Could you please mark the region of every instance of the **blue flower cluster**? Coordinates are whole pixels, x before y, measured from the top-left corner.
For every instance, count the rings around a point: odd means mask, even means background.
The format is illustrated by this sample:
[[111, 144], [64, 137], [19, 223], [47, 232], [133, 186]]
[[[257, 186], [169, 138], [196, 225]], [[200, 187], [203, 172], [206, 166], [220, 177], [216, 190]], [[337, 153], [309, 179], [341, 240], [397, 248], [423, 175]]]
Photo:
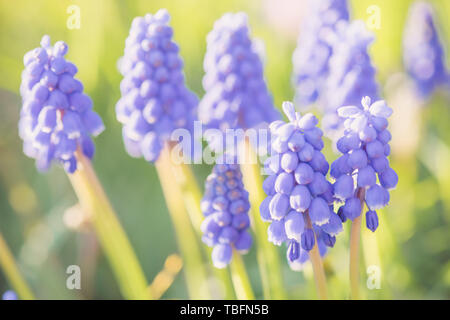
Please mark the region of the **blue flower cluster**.
[[275, 109], [263, 75], [263, 66], [260, 58], [249, 36], [249, 32], [246, 13], [227, 13], [215, 22], [213, 30], [207, 35], [207, 50], [204, 61], [204, 68], [206, 73], [203, 79], [203, 84], [206, 94], [199, 104], [198, 117], [208, 128], [215, 128], [223, 130], [230, 128], [240, 128], [245, 129], [252, 128], [264, 123], [268, 123], [279, 118], [279, 114]]
[[76, 66], [64, 58], [69, 48], [65, 42], [58, 41], [52, 47], [49, 36], [44, 36], [41, 41], [41, 46], [32, 50], [25, 54], [24, 59], [25, 69], [22, 74], [22, 80], [20, 90], [23, 105], [21, 110], [19, 124], [19, 134], [24, 142], [24, 153], [28, 156], [36, 159], [37, 168], [42, 171], [48, 170], [53, 160], [60, 161], [68, 173], [73, 173], [77, 168], [76, 151], [79, 147], [85, 156], [92, 158], [95, 151], [95, 147], [90, 135], [96, 136], [104, 130], [104, 126], [100, 117], [92, 109], [92, 101], [83, 91], [83, 84], [74, 77], [78, 70]]
[[333, 53], [329, 63], [329, 75], [327, 79], [325, 98], [325, 114], [323, 120], [323, 128], [326, 135], [334, 140], [342, 134], [343, 125], [343, 120], [338, 117], [337, 110], [340, 106], [357, 105], [363, 96], [368, 96], [374, 100], [378, 99], [378, 87], [375, 77], [376, 71], [368, 54], [368, 47], [374, 38], [372, 33], [367, 30], [363, 21], [355, 21], [351, 23], [341, 21], [337, 27], [336, 37], [333, 41]]
[[342, 220], [349, 219], [353, 220], [361, 214], [363, 203], [367, 204], [368, 210], [366, 216], [367, 228], [375, 232], [378, 226], [378, 219], [376, 211], [387, 205], [390, 199], [389, 190], [395, 188], [398, 182], [398, 177], [396, 173], [391, 167], [387, 158], [390, 153], [390, 147], [388, 143], [391, 139], [391, 135], [387, 128], [388, 124], [387, 118], [392, 114], [392, 109], [387, 106], [385, 101], [381, 100], [371, 103], [370, 97], [364, 97], [361, 102], [362, 107], [352, 106], [342, 107], [338, 109], [339, 116], [345, 119], [345, 134], [337, 142], [337, 148], [343, 155], [332, 163], [330, 173], [336, 180], [333, 186], [334, 197], [345, 203], [340, 208], [338, 213]]
[[294, 71], [294, 84], [296, 88], [295, 103], [303, 109], [318, 100], [322, 93], [329, 69], [328, 64], [333, 50], [329, 39], [334, 36], [337, 23], [342, 20], [348, 21], [349, 15], [347, 0], [309, 0], [308, 5], [310, 9], [304, 23], [298, 40], [298, 44], [295, 50], [292, 58]]
[[208, 177], [205, 183], [205, 194], [201, 203], [201, 208], [205, 218], [201, 227], [203, 234], [202, 240], [208, 246], [213, 247], [212, 258], [214, 266], [218, 268], [224, 268], [230, 263], [234, 249], [240, 253], [247, 253], [252, 244], [252, 238], [248, 230], [250, 223], [248, 212], [250, 208], [248, 197], [248, 193], [244, 188], [242, 180], [242, 174], [234, 156], [223, 156], [218, 158], [212, 172]]
[[435, 19], [433, 9], [429, 3], [419, 1], [414, 3], [411, 7], [404, 34], [403, 45], [403, 57], [406, 70], [415, 82], [420, 94], [424, 98], [428, 98], [436, 87], [442, 84], [449, 83], [450, 79], [445, 66], [445, 55], [434, 21]]
[[17, 295], [14, 291], [10, 290], [7, 291], [6, 290], [2, 296], [2, 300], [18, 300], [18, 296]]
[[271, 153], [265, 164], [266, 171], [269, 175], [263, 183], [264, 192], [269, 196], [260, 204], [260, 211], [262, 219], [271, 223], [268, 229], [269, 240], [277, 246], [287, 241], [288, 247], [288, 261], [295, 263], [301, 263], [309, 251], [315, 246], [316, 237], [323, 255], [326, 251], [324, 246], [333, 247], [336, 240], [335, 236], [342, 231], [342, 222], [338, 216], [333, 210], [333, 196], [331, 183], [326, 180], [329, 165], [321, 151], [324, 146], [322, 138], [323, 132], [317, 127], [318, 121], [316, 117], [309, 113], [302, 116], [294, 110], [293, 104], [286, 101], [283, 105], [283, 109], [289, 120], [288, 124], [280, 120], [270, 123], [270, 129], [272, 138]]
[[173, 129], [182, 128], [192, 130], [194, 121], [196, 117], [196, 109], [198, 102], [197, 96], [186, 87], [183, 69], [183, 62], [179, 54], [179, 46], [172, 40], [173, 30], [168, 24], [170, 19], [169, 13], [162, 8], [154, 15], [148, 14], [143, 17], [136, 17], [133, 21], [125, 47], [124, 55], [119, 62], [119, 69], [124, 77], [120, 84], [120, 88], [122, 96], [116, 105], [117, 118], [123, 125], [123, 137], [126, 149], [131, 156], [138, 157], [142, 156], [148, 161], [152, 162], [156, 161], [165, 142], [169, 140]]

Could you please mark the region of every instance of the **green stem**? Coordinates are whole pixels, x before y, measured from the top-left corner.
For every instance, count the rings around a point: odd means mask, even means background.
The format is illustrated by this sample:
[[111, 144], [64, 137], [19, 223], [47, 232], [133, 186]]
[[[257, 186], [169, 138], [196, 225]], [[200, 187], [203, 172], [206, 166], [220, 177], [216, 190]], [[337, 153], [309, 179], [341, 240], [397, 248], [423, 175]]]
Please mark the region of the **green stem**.
[[[235, 299], [236, 296], [230, 276], [229, 272], [225, 269], [220, 269], [213, 267], [212, 266], [212, 270], [216, 279], [220, 282], [223, 293], [224, 300], [231, 300]], [[210, 257], [212, 253], [212, 248], [206, 247], [205, 245], [205, 249], [208, 257]]]
[[201, 252], [200, 246], [188, 215], [181, 201], [183, 194], [177, 184], [175, 183], [176, 179], [172, 167], [173, 163], [170, 157], [170, 149], [167, 145], [162, 151], [156, 164], [156, 168], [166, 201], [167, 206], [175, 229], [179, 247], [184, 260], [186, 281], [189, 293], [192, 299], [210, 299], [207, 273], [203, 263], [203, 258]]
[[262, 280], [264, 299], [285, 299], [284, 289], [279, 257], [275, 247], [267, 240], [267, 230], [268, 226], [261, 220], [259, 212], [259, 207], [266, 196], [262, 188], [262, 182], [261, 169], [257, 161], [257, 156], [250, 144], [246, 139], [244, 146], [244, 155], [241, 154], [241, 168], [243, 175], [244, 184], [249, 193], [251, 206], [251, 217], [252, 223], [256, 236], [256, 242], [258, 247], [257, 258]]
[[80, 204], [85, 212], [89, 214], [98, 238], [109, 261], [116, 278], [119, 284], [120, 289], [125, 298], [130, 299], [150, 299], [152, 294], [148, 291], [146, 278], [135, 253], [101, 185], [89, 160], [78, 150], [77, 155], [79, 166], [75, 173], [69, 174], [69, 178], [78, 197]]
[[[325, 272], [324, 271], [322, 259], [319, 252], [317, 243], [317, 239], [316, 237], [314, 246], [310, 252], [309, 251], [309, 256], [312, 264], [315, 282], [319, 298], [322, 300], [327, 300], [328, 298], [326, 280]], [[312, 224], [309, 215], [308, 211], [306, 211], [305, 216], [308, 228], [312, 228]], [[316, 236], [314, 231], [315, 238]]]
[[15, 291], [22, 300], [33, 300], [35, 299], [28, 285], [25, 280], [22, 276], [11, 252], [8, 247], [6, 242], [0, 232], [0, 265], [3, 269], [5, 274]]
[[239, 300], [254, 300], [255, 298], [248, 275], [246, 271], [244, 263], [240, 254], [235, 251], [232, 258], [230, 265], [231, 273], [234, 286], [238, 301]]
[[201, 234], [200, 227], [202, 222], [204, 218], [200, 207], [200, 203], [202, 198], [202, 194], [194, 174], [189, 166], [183, 162], [178, 165], [172, 163], [172, 167], [174, 175], [183, 195], [183, 199], [192, 224], [198, 233]]
[[361, 204], [361, 212], [359, 216], [352, 221], [350, 239], [350, 262], [349, 264], [350, 278], [351, 298], [355, 300], [360, 299], [359, 288], [359, 267], [360, 247], [361, 229], [362, 213], [364, 210], [364, 201], [365, 189], [359, 187], [357, 191], [357, 196], [360, 200]]

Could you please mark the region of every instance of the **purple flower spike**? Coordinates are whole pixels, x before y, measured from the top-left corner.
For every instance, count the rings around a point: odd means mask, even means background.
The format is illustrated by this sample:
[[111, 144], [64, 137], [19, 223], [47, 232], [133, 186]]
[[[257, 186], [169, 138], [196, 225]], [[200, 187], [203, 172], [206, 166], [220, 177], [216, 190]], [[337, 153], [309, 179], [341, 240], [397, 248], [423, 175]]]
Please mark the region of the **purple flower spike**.
[[303, 109], [316, 102], [323, 93], [324, 87], [329, 70], [329, 60], [333, 52], [332, 44], [330, 41], [336, 31], [336, 26], [340, 20], [348, 21], [349, 15], [347, 0], [309, 0], [308, 4], [310, 11], [305, 20], [298, 40], [298, 44], [292, 58], [294, 69], [293, 80], [296, 90], [295, 102]]
[[409, 75], [413, 79], [420, 94], [424, 99], [428, 98], [438, 85], [448, 84], [450, 80], [448, 72], [445, 65], [445, 55], [435, 22], [435, 15], [431, 4], [423, 1], [417, 1], [411, 7], [404, 32], [403, 45], [403, 57], [405, 68]]
[[208, 177], [205, 184], [205, 194], [202, 200], [201, 208], [205, 218], [202, 224], [203, 242], [207, 245], [214, 248], [212, 254], [213, 264], [218, 268], [223, 268], [227, 266], [231, 260], [233, 248], [242, 254], [248, 253], [252, 245], [252, 238], [248, 230], [250, 223], [248, 212], [250, 208], [250, 204], [248, 198], [248, 192], [244, 189], [241, 172], [233, 157], [233, 163], [230, 163], [229, 158], [224, 162], [225, 156], [223, 156], [214, 167], [212, 172]]
[[[324, 178], [328, 172], [329, 165], [321, 151], [323, 147], [322, 132], [317, 126], [318, 122], [317, 118], [311, 114], [301, 115], [295, 111], [293, 104], [285, 101], [282, 108], [290, 122], [275, 121], [269, 126], [271, 135], [271, 157], [268, 164], [270, 174], [266, 179], [263, 187], [268, 197], [261, 203], [260, 212], [263, 220], [271, 223], [268, 229], [268, 240], [276, 245], [287, 244], [288, 250], [287, 257], [291, 266], [296, 269], [297, 261], [301, 264], [309, 259], [308, 252], [317, 244], [322, 255], [326, 253], [326, 243], [330, 246], [334, 245], [335, 236], [342, 231], [342, 223], [340, 218], [333, 210], [333, 186]], [[353, 181], [351, 181], [351, 193], [353, 190]], [[281, 143], [285, 143], [284, 148], [280, 147]], [[310, 219], [312, 227], [308, 225]]]
[[22, 74], [22, 80], [20, 91], [22, 98], [22, 108], [19, 123], [19, 134], [24, 142], [24, 151], [27, 156], [36, 159], [37, 168], [42, 171], [48, 170], [53, 160], [58, 160], [69, 174], [77, 170], [77, 161], [74, 153], [79, 147], [85, 156], [92, 159], [95, 149], [91, 136], [98, 136], [105, 128], [99, 115], [92, 110], [92, 101], [83, 91], [83, 86], [80, 81], [74, 78], [77, 71], [75, 65], [64, 58], [69, 48], [64, 42], [58, 41], [52, 47], [49, 36], [44, 36], [41, 41], [41, 46], [26, 53], [24, 57], [25, 69]]
[[[388, 204], [390, 198], [388, 190], [395, 188], [398, 182], [398, 177], [396, 173], [390, 166], [384, 150], [389, 150], [390, 133], [387, 128], [387, 119], [392, 113], [392, 109], [387, 106], [385, 101], [381, 100], [371, 103], [370, 97], [364, 97], [361, 102], [362, 107], [350, 106], [341, 107], [337, 111], [338, 115], [344, 119], [344, 135], [337, 140], [337, 148], [344, 154], [331, 164], [331, 174], [336, 180], [333, 187], [334, 196], [345, 204], [339, 208], [338, 215], [344, 223], [346, 219], [354, 220], [361, 215], [361, 200], [365, 202], [370, 211], [366, 213], [367, 227], [374, 232], [378, 226], [378, 219], [375, 211], [384, 207]], [[364, 198], [360, 199], [361, 191], [364, 191]], [[385, 123], [381, 127], [379, 123]]]
[[[341, 21], [338, 25], [336, 35], [332, 40], [333, 55], [330, 59], [329, 66], [329, 74], [326, 85], [326, 92], [324, 96], [324, 109], [323, 128], [326, 135], [335, 141], [342, 135], [343, 125], [343, 118], [352, 116], [351, 114], [337, 115], [337, 109], [343, 106], [353, 105], [359, 105], [362, 96], [368, 96], [373, 100], [378, 100], [378, 86], [375, 79], [376, 71], [372, 64], [368, 52], [368, 48], [374, 38], [373, 34], [367, 30], [363, 21], [356, 21], [349, 23], [345, 21]], [[349, 147], [355, 141], [351, 139], [343, 145], [337, 147]], [[359, 124], [355, 122], [355, 127]]]
[[17, 300], [19, 299], [17, 295], [14, 291], [10, 290], [7, 291], [6, 290], [2, 296], [2, 300]]
[[247, 129], [271, 122], [279, 118], [279, 114], [275, 109], [263, 75], [263, 66], [260, 58], [249, 35], [249, 30], [246, 14], [242, 13], [227, 13], [215, 22], [213, 30], [207, 35], [207, 50], [204, 60], [204, 68], [206, 73], [203, 79], [203, 84], [206, 94], [199, 104], [198, 117], [208, 128], [215, 128], [223, 130], [230, 128], [238, 128]]
[[123, 138], [127, 152], [134, 157], [142, 156], [151, 163], [157, 160], [165, 142], [169, 140], [173, 130], [183, 128], [191, 131], [193, 128], [198, 100], [195, 94], [186, 87], [183, 70], [183, 61], [179, 53], [178, 45], [172, 40], [173, 31], [169, 24], [170, 16], [166, 9], [161, 9], [155, 15], [148, 14], [143, 17], [137, 17], [133, 20], [129, 35], [126, 40], [124, 55], [119, 62], [119, 70], [124, 77], [120, 85], [121, 97], [116, 106], [116, 114], [118, 121], [123, 124]]

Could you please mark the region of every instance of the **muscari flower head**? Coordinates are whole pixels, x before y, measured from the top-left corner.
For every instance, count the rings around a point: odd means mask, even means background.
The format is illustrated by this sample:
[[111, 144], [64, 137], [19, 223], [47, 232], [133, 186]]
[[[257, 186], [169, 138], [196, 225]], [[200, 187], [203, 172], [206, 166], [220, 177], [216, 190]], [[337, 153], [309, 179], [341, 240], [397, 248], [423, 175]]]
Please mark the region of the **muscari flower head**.
[[14, 291], [10, 290], [7, 291], [6, 290], [2, 296], [2, 300], [18, 300], [18, 296], [17, 295]]
[[157, 160], [164, 143], [168, 141], [173, 130], [180, 128], [192, 130], [196, 114], [196, 108], [198, 101], [197, 96], [186, 87], [183, 70], [183, 61], [180, 56], [178, 46], [172, 39], [174, 30], [169, 26], [170, 14], [162, 8], [154, 15], [148, 14], [143, 17], [138, 17], [133, 20], [129, 35], [126, 41], [124, 55], [119, 62], [119, 70], [124, 77], [120, 84], [120, 88], [122, 96], [116, 106], [117, 119], [123, 124], [123, 137], [126, 149], [131, 156], [138, 157], [142, 156], [148, 161], [153, 162]]
[[317, 118], [309, 113], [302, 116], [295, 111], [292, 103], [285, 102], [282, 107], [290, 122], [286, 123], [280, 120], [271, 123], [270, 128], [272, 138], [271, 149], [271, 155], [265, 164], [265, 169], [269, 175], [263, 183], [263, 188], [268, 197], [261, 203], [260, 210], [262, 219], [271, 223], [268, 230], [269, 240], [277, 246], [287, 242], [288, 248], [288, 260], [293, 268], [297, 268], [307, 260], [309, 251], [313, 248], [316, 240], [321, 254], [325, 254], [327, 246], [332, 247], [336, 241], [335, 236], [342, 231], [342, 222], [338, 216], [333, 210], [333, 203], [332, 184], [325, 178], [330, 166], [321, 151], [324, 145], [322, 139], [323, 133], [317, 126], [318, 122]]
[[69, 48], [65, 42], [58, 41], [52, 47], [49, 36], [44, 36], [41, 41], [41, 46], [32, 50], [25, 54], [24, 59], [25, 70], [23, 71], [20, 91], [22, 99], [22, 106], [19, 123], [19, 134], [24, 142], [24, 152], [27, 156], [36, 159], [37, 168], [42, 171], [49, 169], [53, 160], [60, 161], [67, 172], [72, 173], [77, 169], [77, 160], [74, 154], [79, 147], [85, 156], [92, 158], [95, 150], [91, 135], [96, 136], [104, 130], [104, 126], [100, 117], [92, 109], [92, 101], [83, 91], [83, 84], [74, 77], [77, 72], [77, 67], [64, 58]]
[[214, 266], [218, 268], [223, 268], [229, 264], [232, 258], [233, 248], [239, 253], [247, 253], [252, 244], [252, 238], [248, 230], [250, 223], [248, 213], [250, 206], [248, 198], [248, 193], [244, 188], [242, 180], [242, 174], [234, 156], [221, 156], [214, 167], [212, 172], [208, 177], [205, 184], [205, 194], [202, 200], [201, 205], [202, 211], [205, 217], [201, 227], [203, 234], [202, 240], [208, 246], [213, 247], [212, 258]]
[[250, 38], [246, 13], [227, 13], [215, 22], [213, 30], [207, 35], [207, 50], [204, 61], [204, 68], [206, 73], [203, 79], [203, 86], [206, 92], [199, 105], [198, 117], [206, 127], [224, 130], [239, 128], [245, 129], [252, 128], [279, 118], [279, 114], [275, 109], [263, 75], [263, 65], [255, 47]]
[[363, 107], [351, 106], [346, 106], [338, 109], [339, 116], [345, 119], [345, 129], [344, 136], [337, 141], [337, 149], [343, 154], [331, 164], [330, 175], [336, 180], [333, 186], [334, 196], [344, 203], [339, 210], [339, 215], [343, 221], [347, 219], [353, 220], [361, 214], [364, 201], [368, 208], [366, 215], [366, 224], [370, 230], [375, 231], [378, 226], [378, 219], [376, 211], [387, 205], [390, 199], [389, 190], [395, 188], [398, 182], [398, 177], [396, 173], [391, 167], [387, 158], [390, 153], [390, 147], [388, 143], [391, 139], [391, 135], [387, 128], [388, 124], [387, 118], [392, 114], [392, 109], [387, 106], [385, 101], [381, 100], [371, 103], [370, 97], [364, 97], [361, 103]]
[[337, 110], [340, 106], [354, 105], [358, 105], [362, 97], [368, 96], [373, 100], [378, 99], [378, 88], [375, 77], [376, 71], [368, 54], [368, 47], [374, 38], [372, 33], [367, 30], [363, 21], [355, 21], [351, 23], [341, 21], [337, 26], [336, 37], [332, 39], [333, 47], [333, 53], [329, 63], [329, 75], [327, 79], [324, 101], [325, 110], [324, 111], [323, 126], [325, 134], [334, 140], [342, 134], [343, 124], [343, 119], [338, 117]]
[[403, 38], [403, 58], [406, 70], [414, 81], [422, 97], [425, 98], [429, 97], [435, 88], [440, 85], [446, 83], [450, 80], [448, 73], [445, 66], [445, 55], [435, 24], [435, 18], [432, 6], [428, 3], [420, 1], [414, 3], [411, 7]]
[[335, 32], [337, 23], [342, 20], [348, 21], [349, 15], [347, 0], [310, 0], [308, 3], [310, 11], [303, 24], [301, 33], [298, 40], [298, 44], [295, 50], [292, 58], [294, 71], [293, 78], [293, 82], [296, 89], [295, 101], [298, 106], [304, 109], [317, 101], [319, 97], [322, 93], [324, 84], [328, 74], [328, 68], [329, 60], [332, 54], [332, 46], [330, 42], [330, 38]]

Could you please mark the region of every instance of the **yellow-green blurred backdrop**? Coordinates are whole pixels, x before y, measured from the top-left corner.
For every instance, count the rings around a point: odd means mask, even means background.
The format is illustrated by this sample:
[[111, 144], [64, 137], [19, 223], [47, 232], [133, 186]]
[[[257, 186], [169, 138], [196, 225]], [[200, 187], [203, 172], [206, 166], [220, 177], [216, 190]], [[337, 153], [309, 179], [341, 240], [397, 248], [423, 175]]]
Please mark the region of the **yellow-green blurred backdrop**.
[[[121, 138], [121, 127], [115, 118], [114, 107], [119, 97], [119, 83], [121, 79], [116, 67], [117, 61], [122, 54], [129, 27], [133, 18], [166, 7], [170, 12], [176, 40], [180, 45], [188, 85], [201, 97], [203, 93], [201, 85], [203, 59], [206, 45], [205, 38], [216, 19], [226, 12], [246, 11], [253, 36], [262, 40], [265, 48], [265, 74], [277, 107], [285, 100], [292, 100], [294, 91], [291, 85], [292, 56], [304, 10], [304, 0], [157, 0], [143, 1], [95, 0], [0, 0], [0, 228], [37, 296], [50, 299], [120, 298], [119, 291], [106, 260], [90, 231], [76, 232], [65, 225], [65, 211], [77, 202], [62, 168], [55, 166], [45, 175], [37, 172], [33, 161], [23, 155], [17, 129], [20, 105], [19, 89], [24, 53], [38, 46], [42, 35], [49, 34], [53, 41], [64, 40], [69, 46], [68, 58], [78, 66], [78, 76], [105, 123], [106, 131], [95, 140], [97, 148], [94, 165], [145, 270], [149, 281], [161, 270], [167, 256], [177, 251], [175, 238], [154, 167], [143, 160], [132, 159], [125, 153]], [[381, 288], [364, 292], [367, 298], [396, 298], [400, 299], [433, 298], [450, 298], [450, 133], [448, 128], [450, 117], [450, 102], [448, 93], [438, 93], [413, 119], [410, 126], [400, 131], [399, 147], [393, 149], [392, 162], [400, 177], [399, 187], [391, 193], [391, 205], [381, 213], [380, 227], [375, 236], [364, 231], [364, 268], [373, 265], [381, 266]], [[395, 74], [402, 72], [401, 39], [410, 0], [354, 0], [350, 2], [352, 18], [366, 20], [369, 15], [366, 10], [370, 5], [378, 5], [381, 15], [381, 27], [375, 31], [376, 40], [371, 49], [373, 61], [378, 70], [378, 78], [388, 100], [396, 91], [388, 86]], [[325, 260], [332, 298], [348, 298], [348, 228]], [[291, 298], [313, 298], [315, 293], [308, 268], [303, 274], [288, 270], [283, 247], [280, 252], [286, 289]], [[436, 8], [442, 40], [450, 48], [450, 0], [431, 1]], [[66, 266], [80, 264], [83, 275], [82, 290], [66, 290]], [[245, 258], [257, 296], [262, 297], [254, 249]], [[168, 299], [188, 298], [181, 273], [163, 297]], [[72, 30], [67, 27], [68, 9], [73, 4], [80, 8], [81, 28]], [[412, 151], [404, 152], [401, 147], [415, 132], [419, 138]], [[197, 177], [201, 184], [210, 170], [209, 166], [195, 166]], [[390, 104], [400, 119], [409, 115], [409, 110]], [[4, 277], [0, 272], [0, 293], [10, 288]], [[330, 161], [335, 157], [328, 147]]]

